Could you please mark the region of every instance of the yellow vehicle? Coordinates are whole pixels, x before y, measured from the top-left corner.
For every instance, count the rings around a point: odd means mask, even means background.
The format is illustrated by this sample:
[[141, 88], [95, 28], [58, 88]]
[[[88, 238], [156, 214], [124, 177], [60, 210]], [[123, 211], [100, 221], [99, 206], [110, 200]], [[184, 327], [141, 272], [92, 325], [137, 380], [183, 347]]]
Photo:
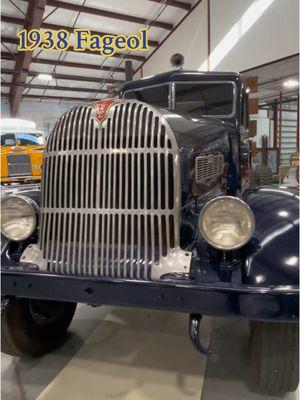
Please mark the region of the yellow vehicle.
[[1, 184], [32, 182], [39, 182], [41, 178], [44, 148], [45, 144], [45, 135], [40, 131], [36, 130], [34, 122], [16, 119], [1, 119]]

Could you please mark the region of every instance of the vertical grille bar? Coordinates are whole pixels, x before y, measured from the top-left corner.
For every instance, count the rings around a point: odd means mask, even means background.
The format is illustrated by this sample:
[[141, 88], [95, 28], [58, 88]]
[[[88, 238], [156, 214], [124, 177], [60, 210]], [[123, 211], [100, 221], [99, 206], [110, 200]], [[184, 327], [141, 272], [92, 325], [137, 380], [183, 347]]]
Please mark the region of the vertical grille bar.
[[[150, 193], [151, 198], [150, 203], [150, 210], [152, 211], [154, 207], [154, 171], [153, 166], [154, 168], [153, 161], [153, 153], [150, 153], [150, 182], [151, 191], [150, 189], [151, 195]], [[154, 232], [154, 218], [152, 214], [151, 215], [151, 259], [152, 267], [155, 262], [155, 251]], [[154, 124], [152, 124], [151, 129], [150, 149], [154, 147]]]
[[[122, 250], [121, 248], [122, 230], [123, 228], [121, 223], [122, 219], [121, 215], [119, 218], [120, 218], [118, 222], [118, 239], [117, 252], [118, 250], [117, 259], [117, 276], [120, 277], [121, 275], [121, 254]], [[119, 177], [118, 198], [119, 196], [118, 208], [121, 209], [122, 207], [122, 198], [123, 192], [122, 194], [123, 184], [123, 170], [122, 172], [123, 159], [124, 155], [122, 154], [120, 155], [119, 166]], [[121, 118], [120, 125], [120, 146], [118, 147], [122, 148], [123, 147], [124, 125], [125, 118]], [[123, 109], [125, 116], [127, 105], [122, 105], [122, 111]]]

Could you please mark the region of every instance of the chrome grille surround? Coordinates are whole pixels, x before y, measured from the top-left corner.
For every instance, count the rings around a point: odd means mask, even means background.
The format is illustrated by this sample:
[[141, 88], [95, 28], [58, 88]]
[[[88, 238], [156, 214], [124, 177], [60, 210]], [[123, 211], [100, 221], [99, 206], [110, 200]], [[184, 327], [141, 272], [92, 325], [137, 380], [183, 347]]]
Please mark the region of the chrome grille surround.
[[191, 254], [183, 252], [179, 246], [180, 190], [180, 166], [179, 151], [173, 132], [164, 118], [156, 109], [136, 101], [120, 100], [109, 109], [106, 119], [99, 124], [96, 119], [96, 108], [92, 105], [73, 108], [62, 116], [49, 137], [45, 151], [42, 184], [41, 220], [39, 246], [40, 255], [47, 270], [59, 273], [135, 279], [159, 279], [163, 274], [188, 271]]
[[206, 155], [201, 155], [195, 158], [195, 180], [197, 184], [204, 183], [213, 179], [217, 178], [223, 174], [224, 166], [224, 158], [222, 154], [210, 154]]
[[32, 175], [31, 164], [30, 156], [27, 154], [8, 154], [7, 156], [8, 172], [8, 176], [11, 177], [26, 176], [30, 176]]

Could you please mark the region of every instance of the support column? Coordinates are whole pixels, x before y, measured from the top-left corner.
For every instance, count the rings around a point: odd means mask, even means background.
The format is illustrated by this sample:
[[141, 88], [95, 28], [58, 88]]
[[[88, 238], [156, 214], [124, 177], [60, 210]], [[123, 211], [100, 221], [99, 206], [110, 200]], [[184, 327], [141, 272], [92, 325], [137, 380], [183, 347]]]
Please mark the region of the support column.
[[[33, 58], [33, 51], [22, 51], [18, 53], [16, 59], [15, 68], [15, 72], [13, 76], [11, 90], [10, 88], [9, 99], [11, 115], [13, 118], [17, 115], [22, 96], [23, 91], [32, 58]], [[24, 25], [24, 29], [28, 31], [34, 29], [40, 29], [44, 12], [45, 7], [47, 0], [29, 0], [27, 10], [26, 17]]]

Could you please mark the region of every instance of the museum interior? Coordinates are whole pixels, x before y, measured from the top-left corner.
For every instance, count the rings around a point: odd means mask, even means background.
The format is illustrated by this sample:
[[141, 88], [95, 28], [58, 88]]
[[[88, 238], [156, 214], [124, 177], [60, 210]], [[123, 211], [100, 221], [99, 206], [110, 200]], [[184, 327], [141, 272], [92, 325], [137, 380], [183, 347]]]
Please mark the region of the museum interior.
[[299, 396], [299, 0], [1, 0], [1, 396], [1, 400], [143, 400], [279, 400], [297, 400]]

